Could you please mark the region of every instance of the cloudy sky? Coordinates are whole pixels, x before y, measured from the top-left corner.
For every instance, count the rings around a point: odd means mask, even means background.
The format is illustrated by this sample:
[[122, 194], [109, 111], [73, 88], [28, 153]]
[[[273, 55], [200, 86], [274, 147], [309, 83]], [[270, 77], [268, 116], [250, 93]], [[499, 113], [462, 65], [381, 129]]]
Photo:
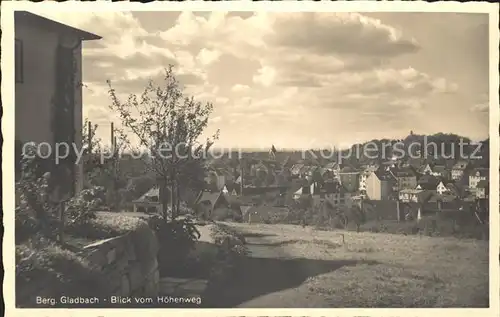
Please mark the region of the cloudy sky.
[[103, 40], [84, 43], [84, 115], [102, 126], [99, 133], [107, 139], [109, 122], [120, 122], [109, 112], [106, 80], [110, 78], [119, 94], [141, 93], [150, 77], [160, 81], [162, 69], [169, 64], [174, 64], [180, 80], [186, 87], [186, 92], [201, 101], [213, 102], [214, 108], [207, 134], [220, 129], [219, 147], [268, 147], [272, 142], [279, 148], [308, 148], [331, 144], [338, 145], [373, 139], [405, 136], [412, 130], [416, 133], [452, 132], [476, 139], [488, 137], [488, 16], [481, 14], [429, 13], [276, 13], [229, 12], [116, 12], [88, 14], [40, 13], [50, 18], [101, 35]]

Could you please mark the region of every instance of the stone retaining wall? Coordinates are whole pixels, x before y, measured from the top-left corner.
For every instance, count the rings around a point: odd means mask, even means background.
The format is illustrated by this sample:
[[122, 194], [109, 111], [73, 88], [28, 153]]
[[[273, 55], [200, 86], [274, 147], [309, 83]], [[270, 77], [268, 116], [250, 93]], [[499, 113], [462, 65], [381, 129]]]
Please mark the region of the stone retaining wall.
[[107, 277], [107, 282], [112, 283], [108, 286], [112, 291], [112, 295], [131, 296], [154, 296], [158, 295], [159, 285], [159, 275], [157, 257], [159, 248], [157, 239], [152, 230], [145, 225], [137, 230], [122, 236], [100, 241], [84, 247], [84, 256], [91, 263], [101, 268], [103, 275]]
[[[63, 296], [82, 297], [96, 296], [102, 299], [97, 306], [110, 304], [109, 300], [110, 296], [121, 296], [154, 297], [159, 294], [160, 281], [157, 256], [159, 249], [158, 241], [154, 233], [146, 223], [135, 230], [124, 235], [96, 242], [84, 247], [77, 255], [90, 265], [90, 270], [96, 272], [99, 277], [97, 281], [84, 276], [79, 272], [66, 271], [64, 278], [70, 281], [70, 292], [67, 288], [60, 289], [61, 285], [57, 285], [45, 275], [36, 278], [22, 285], [16, 285], [16, 306], [30, 308], [55, 307], [67, 307], [59, 299]], [[83, 303], [82, 305], [69, 305], [69, 307], [91, 307]], [[45, 302], [41, 303], [42, 298]]]

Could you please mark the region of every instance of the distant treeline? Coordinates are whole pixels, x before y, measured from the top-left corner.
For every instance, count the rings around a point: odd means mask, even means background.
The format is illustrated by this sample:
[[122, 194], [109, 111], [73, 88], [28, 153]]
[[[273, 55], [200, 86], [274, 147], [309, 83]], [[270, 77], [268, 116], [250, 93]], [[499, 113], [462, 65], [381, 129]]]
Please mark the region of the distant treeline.
[[[413, 158], [421, 156], [430, 160], [434, 159], [449, 159], [455, 161], [466, 158], [481, 160], [480, 165], [489, 164], [489, 138], [479, 142], [474, 142], [468, 138], [453, 134], [438, 133], [431, 135], [425, 135], [411, 134], [403, 139], [376, 139], [362, 143], [352, 145], [351, 149], [336, 150], [328, 149], [281, 150], [278, 147], [278, 151], [275, 155], [277, 161], [285, 160], [288, 156], [292, 161], [303, 160], [314, 160], [327, 161], [336, 160], [336, 158], [341, 157], [351, 163], [367, 163], [371, 161], [384, 161], [389, 159], [394, 155], [398, 156], [402, 154], [409, 155]], [[231, 151], [227, 150], [221, 158], [224, 160], [231, 160], [238, 161], [240, 155], [244, 158], [252, 158], [257, 160], [269, 158], [269, 150], [249, 150]], [[368, 152], [362, 150], [370, 148]], [[393, 153], [394, 148], [398, 149]]]

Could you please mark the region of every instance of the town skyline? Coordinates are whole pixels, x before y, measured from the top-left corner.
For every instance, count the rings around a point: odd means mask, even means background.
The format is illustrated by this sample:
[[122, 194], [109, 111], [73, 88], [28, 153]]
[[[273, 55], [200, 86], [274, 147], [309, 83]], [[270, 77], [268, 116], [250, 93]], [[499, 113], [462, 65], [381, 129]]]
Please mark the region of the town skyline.
[[[85, 43], [83, 51], [84, 116], [100, 126], [96, 134], [104, 140], [108, 139], [109, 122], [120, 125], [120, 120], [109, 111], [106, 80], [110, 80], [122, 99], [129, 93], [140, 94], [149, 79], [159, 80], [164, 67], [173, 64], [180, 80], [186, 87], [186, 93], [199, 101], [213, 102], [214, 110], [205, 135], [210, 135], [220, 128], [220, 137], [215, 146], [225, 148], [262, 149], [273, 145], [288, 150], [342, 146], [378, 139], [402, 139], [412, 131], [421, 134], [452, 133], [478, 141], [488, 138], [488, 82], [488, 18], [487, 14], [451, 13], [330, 13], [200, 12], [127, 12], [71, 13], [42, 11], [42, 15], [72, 26], [83, 28], [103, 36], [102, 41]], [[241, 37], [242, 32], [253, 35]]]

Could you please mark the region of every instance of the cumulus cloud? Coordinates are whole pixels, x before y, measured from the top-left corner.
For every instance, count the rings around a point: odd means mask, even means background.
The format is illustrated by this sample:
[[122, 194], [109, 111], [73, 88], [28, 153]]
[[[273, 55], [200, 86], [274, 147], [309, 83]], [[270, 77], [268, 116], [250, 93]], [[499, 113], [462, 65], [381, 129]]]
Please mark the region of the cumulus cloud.
[[[186, 93], [201, 101], [214, 102], [215, 112], [210, 121], [211, 125], [233, 124], [240, 127], [250, 119], [257, 118], [261, 121], [289, 127], [289, 133], [299, 133], [299, 125], [306, 131], [312, 126], [324, 127], [325, 134], [328, 129], [353, 132], [361, 127], [373, 127], [376, 122], [398, 129], [418, 121], [421, 113], [433, 111], [442, 99], [457, 100], [460, 78], [429, 68], [422, 70], [424, 62], [414, 63], [412, 57], [422, 55], [432, 60], [432, 55], [423, 53], [427, 46], [421, 48], [414, 36], [420, 39], [414, 28], [396, 28], [384, 18], [373, 18], [360, 13], [239, 12], [184, 12], [98, 12], [90, 14], [52, 14], [51, 18], [104, 36], [102, 40], [84, 43], [84, 82], [90, 86], [85, 97], [92, 105], [98, 105], [106, 94], [105, 80], [109, 79], [120, 94], [140, 93], [150, 79], [160, 84], [166, 65], [173, 64]], [[484, 112], [488, 109], [481, 100], [470, 99], [478, 103], [469, 111]], [[261, 126], [262, 133], [273, 124]], [[449, 79], [459, 80], [457, 84]], [[470, 102], [463, 109], [469, 109]]]
[[143, 90], [149, 79], [158, 80], [163, 75], [161, 70], [170, 65], [174, 65], [179, 75], [180, 81], [187, 85], [198, 84], [205, 80], [204, 67], [217, 60], [219, 53], [215, 50], [201, 49], [196, 53], [180, 50], [173, 52], [165, 41], [159, 45], [154, 45], [148, 42], [148, 38], [154, 37], [154, 33], [148, 32], [132, 12], [93, 12], [88, 14], [60, 12], [50, 12], [44, 11], [39, 14], [55, 20], [102, 36], [101, 40], [93, 41], [84, 43], [84, 57], [83, 82], [91, 88], [100, 85], [106, 85], [106, 80], [111, 80], [118, 86], [123, 87], [128, 94]]
[[216, 50], [209, 50], [205, 48], [204, 48], [199, 51], [199, 52], [196, 58], [202, 65], [207, 66], [218, 60], [222, 53]]
[[308, 53], [313, 52], [321, 55], [326, 54], [344, 54], [364, 56], [375, 56], [388, 57], [417, 51], [419, 46], [415, 39], [405, 38], [402, 32], [390, 26], [383, 24], [380, 20], [367, 17], [358, 13], [292, 13], [277, 15], [272, 24], [273, 32], [266, 36], [267, 42], [278, 46], [296, 49]]

